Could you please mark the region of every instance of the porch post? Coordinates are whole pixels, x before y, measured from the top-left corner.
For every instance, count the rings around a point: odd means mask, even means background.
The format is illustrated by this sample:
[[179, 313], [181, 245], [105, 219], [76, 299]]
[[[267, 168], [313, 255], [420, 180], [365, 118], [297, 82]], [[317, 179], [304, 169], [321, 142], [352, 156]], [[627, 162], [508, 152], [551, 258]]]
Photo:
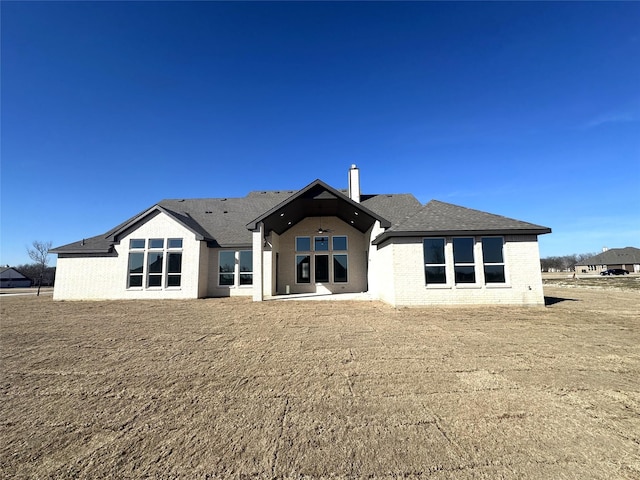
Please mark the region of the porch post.
[[263, 301], [263, 263], [264, 241], [264, 224], [260, 221], [252, 235], [253, 251], [253, 301]]

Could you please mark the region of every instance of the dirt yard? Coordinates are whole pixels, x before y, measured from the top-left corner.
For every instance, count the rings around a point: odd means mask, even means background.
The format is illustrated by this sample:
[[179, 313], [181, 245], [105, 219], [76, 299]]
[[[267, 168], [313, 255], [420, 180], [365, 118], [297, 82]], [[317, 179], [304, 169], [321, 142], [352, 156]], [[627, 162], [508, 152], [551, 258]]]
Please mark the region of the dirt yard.
[[548, 308], [447, 308], [395, 309], [376, 302], [254, 302], [233, 299], [151, 302], [55, 302], [49, 297], [1, 297], [0, 476], [4, 478], [379, 478], [640, 479], [640, 297], [637, 291], [581, 289], [547, 286]]

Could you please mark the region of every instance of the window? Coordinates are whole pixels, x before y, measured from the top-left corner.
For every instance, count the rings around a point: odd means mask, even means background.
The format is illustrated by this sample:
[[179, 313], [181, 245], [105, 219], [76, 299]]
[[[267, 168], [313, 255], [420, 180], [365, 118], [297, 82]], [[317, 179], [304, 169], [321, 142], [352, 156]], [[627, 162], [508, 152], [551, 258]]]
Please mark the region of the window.
[[345, 236], [335, 236], [333, 237], [332, 238], [332, 243], [333, 251], [345, 251], [348, 249], [347, 246], [347, 237]]
[[445, 238], [428, 238], [423, 240], [423, 249], [425, 268], [425, 274], [426, 284], [446, 284], [445, 253]]
[[235, 285], [235, 251], [221, 251], [219, 254], [219, 285], [224, 286], [231, 286]]
[[147, 286], [150, 287], [162, 287], [163, 262], [163, 252], [149, 252], [147, 258], [148, 273]]
[[296, 283], [310, 283], [310, 255], [296, 255]]
[[334, 283], [346, 283], [348, 280], [348, 275], [347, 254], [334, 254], [333, 257], [333, 263]]
[[482, 239], [482, 247], [484, 267], [485, 283], [505, 283], [506, 279], [505, 274], [503, 251], [503, 237], [486, 237]]
[[219, 285], [233, 287], [251, 285], [253, 284], [253, 254], [251, 250], [245, 251], [223, 251], [219, 252]]
[[149, 249], [163, 249], [164, 247], [164, 239], [150, 239], [149, 242]]
[[458, 237], [453, 239], [454, 270], [456, 283], [475, 283], [476, 279], [475, 273], [474, 256], [474, 238], [470, 237]]
[[128, 280], [128, 287], [142, 287], [143, 281], [144, 253], [129, 253]]
[[165, 249], [165, 239], [130, 239], [127, 288], [145, 288], [158, 289], [172, 287], [181, 287], [182, 252], [177, 250], [182, 249], [182, 239], [169, 239], [166, 246], [172, 250], [169, 254]]
[[240, 251], [239, 254], [240, 281], [240, 285], [252, 285], [253, 273], [252, 274], [253, 266], [253, 256], [252, 251]]
[[329, 255], [315, 255], [315, 283], [324, 283], [329, 282]]
[[310, 237], [296, 237], [296, 251], [299, 252], [304, 252], [311, 251], [311, 241]]
[[172, 239], [168, 239], [168, 248], [171, 249], [181, 249], [182, 247], [182, 239], [178, 239], [174, 238]]
[[181, 284], [181, 275], [182, 253], [177, 253], [173, 252], [168, 254], [167, 267], [168, 276], [167, 277], [167, 287], [179, 287]]
[[307, 254], [297, 254], [295, 258], [296, 272], [296, 283], [306, 284], [313, 283], [348, 283], [348, 239], [347, 235], [325, 236], [320, 235], [312, 237], [296, 237], [296, 252], [311, 252]]
[[314, 237], [314, 250], [317, 251], [328, 251], [329, 249], [329, 237], [323, 236], [319, 236], [321, 237]]

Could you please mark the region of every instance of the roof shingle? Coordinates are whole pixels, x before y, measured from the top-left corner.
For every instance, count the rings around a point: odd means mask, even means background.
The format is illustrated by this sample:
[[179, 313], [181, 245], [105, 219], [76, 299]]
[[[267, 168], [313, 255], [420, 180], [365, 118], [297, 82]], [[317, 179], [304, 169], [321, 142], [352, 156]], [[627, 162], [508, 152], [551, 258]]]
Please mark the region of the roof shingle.
[[[52, 249], [51, 253], [66, 254], [108, 254], [113, 252], [113, 246], [118, 240], [118, 236], [141, 221], [148, 215], [162, 211], [195, 233], [197, 238], [208, 241], [212, 246], [229, 247], [251, 246], [252, 236], [246, 225], [299, 192], [297, 191], [276, 191], [252, 191], [245, 197], [237, 198], [181, 199], [166, 199], [126, 221], [104, 234]], [[551, 232], [549, 228], [434, 200], [423, 206], [412, 194], [377, 194], [361, 196], [361, 206], [390, 222], [391, 227], [375, 240], [375, 244], [393, 236], [411, 236], [431, 234], [451, 234], [467, 232], [502, 232], [513, 231], [538, 234]]]

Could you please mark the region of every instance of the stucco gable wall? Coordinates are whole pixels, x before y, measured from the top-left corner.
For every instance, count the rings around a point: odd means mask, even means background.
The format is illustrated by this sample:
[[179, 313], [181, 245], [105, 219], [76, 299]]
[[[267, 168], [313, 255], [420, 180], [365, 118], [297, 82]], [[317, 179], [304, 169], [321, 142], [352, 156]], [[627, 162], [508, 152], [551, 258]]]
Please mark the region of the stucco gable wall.
[[[182, 298], [199, 298], [199, 271], [201, 242], [195, 239], [195, 234], [164, 213], [159, 213], [138, 226], [121, 238], [119, 244], [114, 245], [117, 256], [105, 257], [78, 257], [61, 255], [58, 259], [54, 292], [54, 299], [59, 300], [127, 299]], [[151, 238], [183, 238], [182, 259], [181, 287], [169, 289], [127, 289], [128, 259], [130, 239], [148, 239]]]
[[[367, 236], [343, 221], [336, 217], [311, 217], [303, 220], [282, 234], [279, 239], [279, 278], [278, 285], [281, 291], [277, 293], [285, 293], [284, 289], [289, 285], [291, 293], [322, 293], [328, 291], [335, 293], [362, 292], [367, 290], [367, 258], [366, 253], [369, 247]], [[310, 236], [312, 244], [319, 227], [330, 231], [319, 235], [329, 237], [346, 235], [348, 239], [348, 283], [334, 283], [332, 279], [333, 265], [330, 266], [331, 278], [329, 282], [319, 286], [313, 283], [313, 265], [311, 270], [312, 282], [308, 284], [296, 284], [295, 241], [296, 236]], [[321, 255], [335, 253], [329, 252], [317, 252]], [[341, 254], [346, 252], [334, 252]]]
[[[395, 291], [392, 299], [387, 300], [394, 305], [465, 305], [494, 304], [517, 305], [544, 305], [537, 238], [535, 235], [519, 236], [505, 236], [504, 255], [507, 283], [499, 285], [453, 285], [453, 266], [451, 262], [447, 262], [447, 275], [451, 283], [447, 285], [425, 286], [422, 238], [397, 238], [382, 248], [391, 250], [393, 284]], [[446, 255], [452, 259], [452, 245], [447, 242]], [[476, 264], [476, 275], [479, 276], [481, 265]], [[381, 299], [386, 300], [381, 290]]]

